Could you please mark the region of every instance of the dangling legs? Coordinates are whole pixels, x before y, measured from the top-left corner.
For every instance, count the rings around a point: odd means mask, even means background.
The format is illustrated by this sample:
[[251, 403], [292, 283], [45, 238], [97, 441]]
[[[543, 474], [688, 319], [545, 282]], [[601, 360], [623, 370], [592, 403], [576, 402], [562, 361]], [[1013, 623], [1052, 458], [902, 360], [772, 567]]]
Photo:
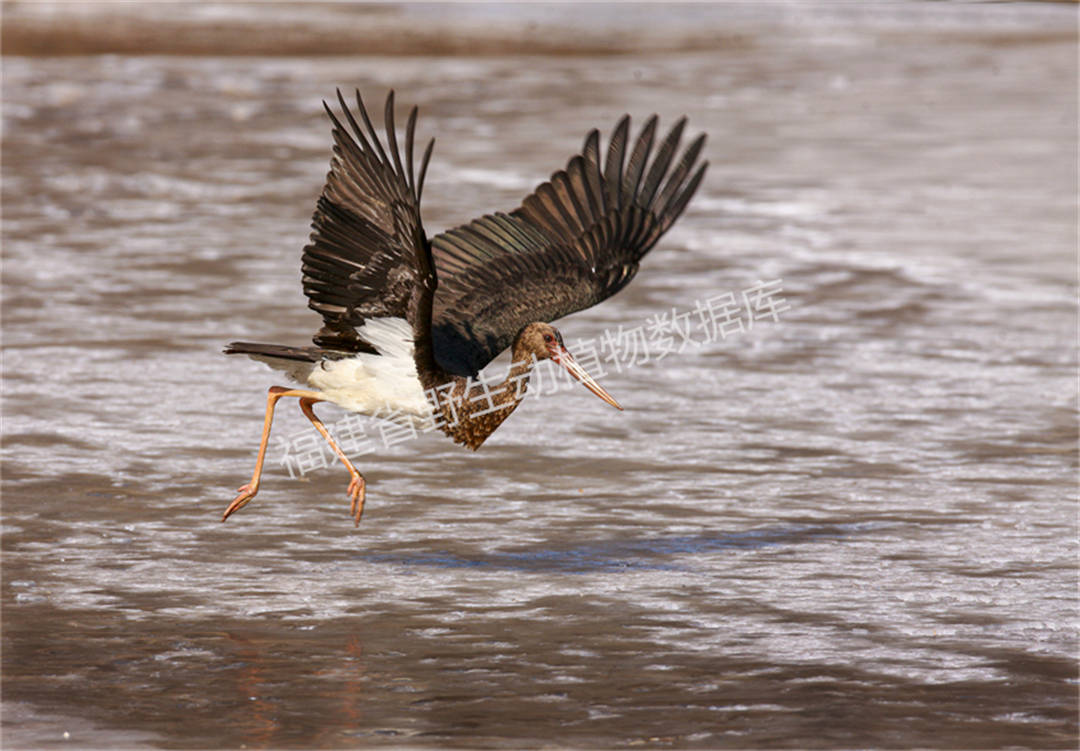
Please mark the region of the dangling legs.
[[365, 495], [365, 481], [363, 477], [356, 469], [345, 454], [336, 443], [322, 422], [314, 413], [312, 405], [322, 400], [318, 398], [302, 397], [299, 402], [302, 411], [327, 442], [350, 473], [351, 481], [347, 490], [351, 500], [351, 510], [355, 525], [358, 526], [362, 515]]
[[239, 494], [225, 511], [222, 519], [223, 523], [232, 514], [247, 504], [258, 492], [260, 480], [276, 404], [280, 398], [293, 396], [305, 399], [319, 400], [317, 394], [308, 391], [288, 389], [277, 386], [269, 388], [263, 430], [254, 473], [250, 482], [239, 488]]

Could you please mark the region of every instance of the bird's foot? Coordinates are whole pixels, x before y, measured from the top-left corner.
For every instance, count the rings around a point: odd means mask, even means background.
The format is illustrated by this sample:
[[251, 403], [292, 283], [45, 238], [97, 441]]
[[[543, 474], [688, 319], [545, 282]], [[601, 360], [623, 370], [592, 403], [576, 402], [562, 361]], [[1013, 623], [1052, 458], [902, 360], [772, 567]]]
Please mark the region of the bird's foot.
[[354, 474], [348, 487], [347, 492], [351, 500], [351, 512], [354, 519], [355, 526], [359, 525], [363, 510], [366, 484], [363, 476], [359, 474]]
[[239, 495], [232, 502], [225, 511], [222, 518], [222, 523], [231, 515], [247, 504], [258, 493], [258, 484], [252, 482], [244, 485], [238, 489]]

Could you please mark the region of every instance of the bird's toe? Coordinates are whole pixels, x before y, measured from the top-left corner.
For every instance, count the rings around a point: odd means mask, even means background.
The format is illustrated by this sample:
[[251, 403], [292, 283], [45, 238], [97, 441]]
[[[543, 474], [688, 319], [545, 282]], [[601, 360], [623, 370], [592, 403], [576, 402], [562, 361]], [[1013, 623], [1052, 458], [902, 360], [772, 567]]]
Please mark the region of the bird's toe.
[[351, 500], [351, 513], [354, 519], [355, 526], [358, 526], [363, 512], [364, 499], [365, 495], [365, 482], [362, 476], [357, 475], [352, 478], [347, 490]]
[[230, 516], [248, 503], [256, 494], [259, 486], [248, 483], [238, 489], [239, 494], [230, 504], [225, 511], [222, 518], [222, 522], [226, 521]]

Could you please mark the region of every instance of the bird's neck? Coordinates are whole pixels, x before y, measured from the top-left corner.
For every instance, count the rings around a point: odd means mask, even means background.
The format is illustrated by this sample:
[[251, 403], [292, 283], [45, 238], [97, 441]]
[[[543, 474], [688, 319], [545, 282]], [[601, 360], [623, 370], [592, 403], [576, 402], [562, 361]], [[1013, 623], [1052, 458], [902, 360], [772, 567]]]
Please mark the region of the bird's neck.
[[439, 396], [436, 410], [439, 427], [454, 440], [474, 450], [478, 449], [484, 442], [516, 408], [525, 394], [528, 382], [536, 359], [522, 350], [515, 341], [512, 363], [506, 378], [496, 383], [484, 378], [483, 374], [474, 379], [454, 376], [437, 389]]

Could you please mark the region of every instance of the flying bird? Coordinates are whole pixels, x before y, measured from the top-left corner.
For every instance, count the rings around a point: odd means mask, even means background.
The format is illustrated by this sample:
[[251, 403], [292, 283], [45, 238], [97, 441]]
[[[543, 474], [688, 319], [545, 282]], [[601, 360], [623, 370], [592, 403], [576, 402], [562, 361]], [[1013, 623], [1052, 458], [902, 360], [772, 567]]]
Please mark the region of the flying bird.
[[[359, 524], [365, 499], [365, 480], [313, 411], [313, 404], [330, 401], [348, 410], [444, 433], [475, 451], [519, 405], [535, 362], [551, 359], [602, 400], [621, 410], [618, 402], [577, 363], [550, 322], [600, 302], [623, 288], [635, 276], [642, 258], [679, 217], [700, 184], [708, 163], [698, 161], [706, 138], [703, 133], [678, 153], [686, 118], [679, 119], [653, 152], [659, 118], [650, 116], [631, 145], [629, 116], [623, 116], [614, 128], [602, 161], [598, 130], [588, 133], [582, 150], [509, 213], [495, 212], [428, 239], [421, 220], [420, 200], [434, 139], [427, 144], [415, 173], [414, 150], [417, 108], [411, 108], [405, 128], [403, 152], [398, 146], [393, 90], [386, 96], [383, 144], [357, 91], [355, 116], [338, 90], [342, 119], [325, 103], [334, 142], [330, 169], [313, 217], [311, 237], [302, 254], [303, 290], [324, 324], [307, 347], [233, 341], [224, 353], [247, 355], [285, 373], [302, 388], [270, 387], [254, 474], [225, 511], [222, 521], [247, 504], [258, 491], [276, 403], [284, 397], [298, 397], [300, 409], [348, 470], [352, 517]], [[492, 387], [476, 378], [482, 369], [509, 346], [514, 357], [505, 381]]]

